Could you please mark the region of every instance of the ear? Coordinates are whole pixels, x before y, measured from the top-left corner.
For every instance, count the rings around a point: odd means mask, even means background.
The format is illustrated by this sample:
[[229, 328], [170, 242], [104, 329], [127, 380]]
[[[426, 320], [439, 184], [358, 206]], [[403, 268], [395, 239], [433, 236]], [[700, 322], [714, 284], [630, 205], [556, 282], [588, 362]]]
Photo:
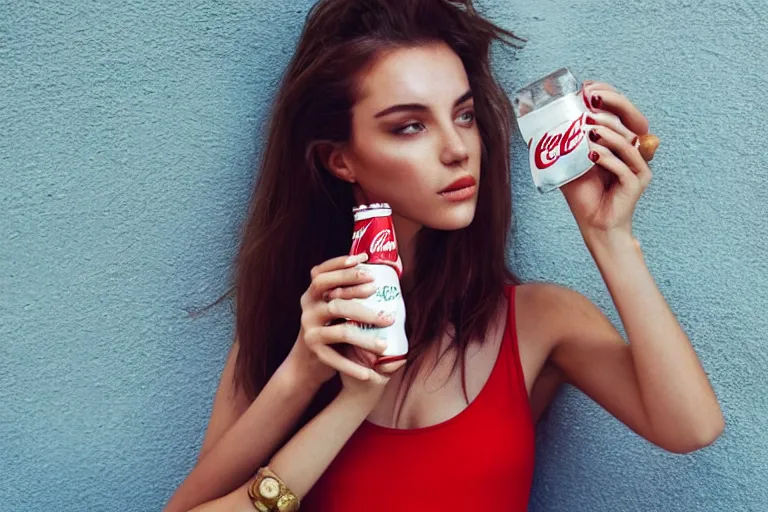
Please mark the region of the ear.
[[327, 142], [317, 144], [317, 155], [324, 167], [335, 176], [340, 179], [347, 182], [352, 183], [356, 183], [354, 171], [349, 163], [349, 159], [344, 145]]

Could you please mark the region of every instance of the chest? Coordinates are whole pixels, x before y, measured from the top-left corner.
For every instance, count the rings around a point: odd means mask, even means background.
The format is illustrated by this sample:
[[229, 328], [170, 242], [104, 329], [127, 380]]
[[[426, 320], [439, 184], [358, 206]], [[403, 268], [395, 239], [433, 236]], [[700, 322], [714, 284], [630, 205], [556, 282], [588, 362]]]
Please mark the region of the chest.
[[[473, 510], [496, 510], [525, 511], [527, 506], [534, 465], [534, 431], [529, 419], [510, 408], [492, 411], [474, 408], [467, 419], [416, 431], [406, 432], [383, 429], [369, 423], [363, 424], [350, 439], [305, 499], [301, 509], [310, 510], [356, 511], [376, 512], [430, 510], [453, 510], [463, 501], [471, 502]], [[487, 418], [482, 417], [482, 410], [489, 413]]]
[[[507, 327], [508, 305], [506, 300], [502, 301], [490, 324], [485, 338], [480, 342], [471, 344], [467, 347], [465, 364], [467, 397], [463, 394], [460, 368], [454, 366], [457, 355], [455, 351], [449, 350], [450, 336], [445, 336], [431, 353], [427, 354], [424, 363], [408, 388], [407, 376], [401, 372], [392, 377], [382, 397], [367, 419], [372, 423], [389, 428], [414, 429], [437, 425], [458, 416], [476, 399], [487, 383], [498, 360], [506, 327], [514, 330], [518, 340], [519, 357], [527, 394], [532, 409], [537, 412], [547, 407], [560, 384], [543, 372], [549, 354], [546, 323], [536, 320], [541, 318], [541, 312], [533, 311], [534, 304], [525, 300], [526, 285], [518, 286], [513, 312], [513, 323]], [[396, 417], [400, 408], [400, 418]]]
[[[384, 394], [368, 418], [372, 423], [392, 428], [412, 429], [435, 425], [446, 421], [460, 414], [468, 406], [466, 398], [471, 402], [477, 397], [491, 374], [499, 347], [486, 346], [482, 347], [472, 346], [467, 348], [466, 375], [466, 385], [467, 397], [465, 398], [462, 388], [461, 372], [459, 368], [454, 369], [455, 353], [446, 353], [439, 360], [436, 355], [427, 359], [406, 392], [407, 376], [401, 373], [390, 381]], [[396, 417], [398, 408], [401, 408], [399, 422]], [[495, 354], [492, 349], [497, 349]]]

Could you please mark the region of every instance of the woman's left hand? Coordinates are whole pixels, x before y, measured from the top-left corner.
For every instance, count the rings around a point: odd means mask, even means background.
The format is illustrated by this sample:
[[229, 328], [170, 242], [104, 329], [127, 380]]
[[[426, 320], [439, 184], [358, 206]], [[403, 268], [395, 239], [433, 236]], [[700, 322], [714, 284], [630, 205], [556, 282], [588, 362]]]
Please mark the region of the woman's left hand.
[[634, 144], [636, 137], [648, 133], [649, 124], [647, 119], [629, 100], [610, 85], [600, 82], [585, 82], [583, 89], [584, 99], [590, 106], [593, 125], [586, 125], [591, 157], [596, 157], [596, 164], [581, 177], [560, 188], [583, 234], [594, 232], [611, 233], [618, 231], [631, 235], [632, 216], [639, 198], [651, 180], [651, 170]]

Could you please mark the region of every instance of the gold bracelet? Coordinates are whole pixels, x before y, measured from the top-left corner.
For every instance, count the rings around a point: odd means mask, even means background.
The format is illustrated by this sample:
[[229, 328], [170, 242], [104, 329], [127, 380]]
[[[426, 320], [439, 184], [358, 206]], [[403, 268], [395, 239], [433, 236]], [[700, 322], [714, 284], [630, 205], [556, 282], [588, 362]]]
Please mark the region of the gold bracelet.
[[266, 466], [259, 469], [255, 478], [248, 488], [248, 495], [255, 509], [261, 512], [294, 512], [299, 510], [300, 502], [297, 496], [292, 493], [278, 476]]

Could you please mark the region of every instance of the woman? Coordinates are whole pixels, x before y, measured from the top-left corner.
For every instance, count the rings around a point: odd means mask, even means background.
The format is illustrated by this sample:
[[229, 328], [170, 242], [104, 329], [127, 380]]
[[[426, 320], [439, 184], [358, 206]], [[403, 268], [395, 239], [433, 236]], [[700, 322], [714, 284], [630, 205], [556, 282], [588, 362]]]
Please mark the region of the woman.
[[[225, 367], [197, 465], [169, 501], [166, 511], [254, 510], [254, 501], [268, 502], [270, 482], [288, 504], [294, 495], [306, 510], [526, 510], [533, 471], [534, 425], [563, 381], [575, 385], [639, 435], [672, 452], [685, 453], [711, 444], [723, 430], [724, 421], [715, 395], [689, 341], [649, 274], [631, 228], [633, 209], [652, 175], [633, 143], [635, 137], [648, 132], [648, 122], [632, 103], [607, 83], [591, 82], [583, 89], [594, 111], [590, 145], [596, 165], [586, 175], [561, 189], [614, 300], [629, 338], [629, 345], [594, 304], [577, 292], [553, 284], [523, 283], [505, 268], [505, 245], [511, 214], [509, 174], [510, 105], [490, 71], [489, 50], [494, 39], [510, 43], [519, 38], [480, 17], [469, 0], [321, 0], [312, 10], [276, 98], [259, 177], [238, 258], [236, 281], [236, 339]], [[361, 258], [348, 258], [354, 204], [389, 202], [405, 272], [401, 281], [407, 309], [408, 361], [373, 365], [383, 345], [337, 320], [345, 318], [382, 326], [391, 322], [349, 300], [371, 295], [371, 278], [357, 271]], [[459, 179], [475, 182], [460, 193], [449, 192]], [[604, 122], [601, 111], [617, 113], [622, 123]]]

